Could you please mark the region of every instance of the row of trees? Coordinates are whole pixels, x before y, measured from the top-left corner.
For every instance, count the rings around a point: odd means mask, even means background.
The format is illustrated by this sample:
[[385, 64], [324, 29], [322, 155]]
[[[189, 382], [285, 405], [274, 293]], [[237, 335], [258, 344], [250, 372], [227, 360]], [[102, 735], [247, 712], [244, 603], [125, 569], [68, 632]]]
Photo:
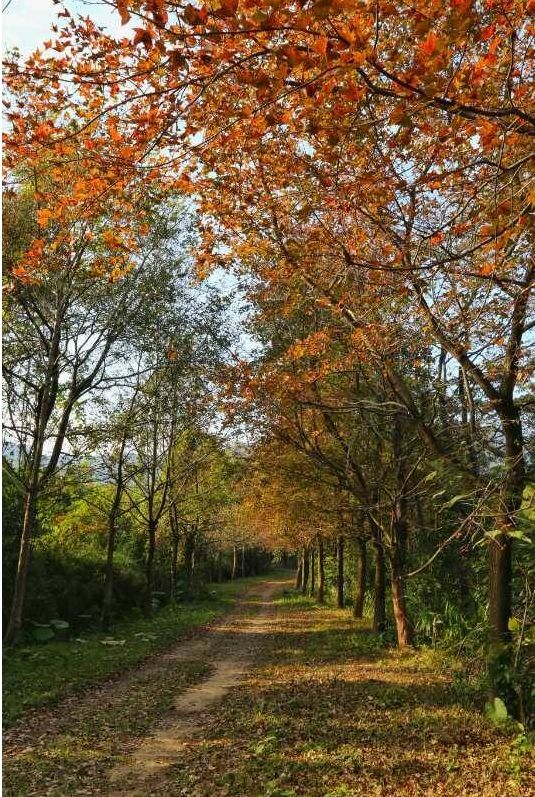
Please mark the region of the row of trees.
[[[117, 546], [136, 538], [145, 575], [143, 607], [150, 614], [157, 585], [175, 596], [181, 579], [181, 595], [192, 594], [196, 572], [206, 571], [194, 559], [219, 560], [211, 575], [222, 578], [224, 552], [233, 557], [229, 576], [251, 571], [243, 541], [234, 523], [235, 491], [242, 467], [239, 456], [230, 450], [217, 409], [217, 375], [228, 359], [233, 336], [226, 297], [212, 285], [196, 283], [189, 253], [192, 245], [191, 212], [178, 197], [168, 196], [165, 206], [154, 202], [144, 221], [129, 268], [119, 277], [95, 270], [94, 259], [113, 260], [115, 248], [93, 243], [100, 227], [112, 227], [104, 210], [95, 223], [95, 236], [89, 236], [93, 225], [87, 220], [81, 222], [77, 251], [64, 262], [57, 253], [66, 231], [63, 221], [47, 228], [47, 244], [55, 252], [53, 261], [42, 261], [29, 279], [16, 274], [21, 253], [31, 243], [38, 212], [34, 185], [23, 182], [21, 187], [4, 195], [5, 266], [8, 283], [4, 329], [5, 468], [13, 490], [6, 496], [21, 511], [20, 536], [6, 532], [10, 546], [20, 545], [16, 572], [9, 568], [5, 578], [14, 579], [6, 641], [15, 641], [23, 623], [32, 548], [60, 542], [67, 550], [106, 549], [101, 608], [101, 625], [108, 630], [115, 612], [114, 563]], [[170, 569], [169, 579], [157, 571], [157, 547]], [[18, 529], [19, 523], [7, 508], [6, 518]], [[179, 575], [179, 553], [184, 561]]]
[[[247, 412], [267, 446], [273, 440], [300, 456], [293, 475], [307, 462], [321, 498], [314, 499], [307, 489], [294, 507], [303, 529], [318, 533], [303, 507], [319, 505], [319, 524], [337, 528], [339, 563], [348, 524], [374, 543], [379, 586], [382, 556], [388, 561], [398, 641], [408, 645], [413, 637], [405, 599], [407, 540], [423, 541], [418, 569], [443, 549], [460, 579], [466, 546], [480, 541], [487, 551], [489, 669], [495, 690], [513, 708], [519, 699], [510, 686], [511, 624], [520, 600], [518, 561], [526, 541], [523, 506], [533, 467], [529, 452], [533, 429], [531, 318], [533, 275], [533, 61], [531, 5], [520, 0], [484, 4], [423, 2], [419, 7], [348, 0], [249, 3], [236, 0], [200, 5], [150, 0], [115, 3], [123, 23], [137, 21], [134, 37], [118, 42], [85, 20], [66, 19], [53, 40], [26, 63], [11, 58], [8, 78], [14, 89], [30, 86], [31, 102], [11, 109], [13, 156], [33, 159], [36, 148], [47, 153], [47, 175], [54, 177], [54, 162], [70, 163], [73, 145], [104, 183], [105, 194], [119, 184], [123, 199], [140, 175], [158, 192], [173, 186], [194, 195], [199, 211], [197, 268], [200, 275], [224, 263], [242, 276], [256, 313], [253, 330], [265, 347], [259, 362], [236, 368], [234, 413]], [[47, 231], [57, 220], [56, 202], [51, 191], [40, 190], [39, 221]], [[31, 258], [48, 251], [39, 237], [19, 260], [20, 278], [31, 268]], [[83, 210], [91, 191], [85, 176], [71, 201]], [[134, 247], [124, 224], [116, 247]], [[82, 145], [89, 134], [92, 142], [87, 155]], [[123, 207], [140, 207], [136, 196]]]
[[[230, 259], [255, 277], [251, 293], [266, 321], [271, 350], [267, 366], [249, 382], [252, 392], [276, 394], [276, 425], [282, 421], [282, 436], [324, 464], [367, 516], [372, 538], [380, 534], [389, 565], [399, 644], [412, 641], [403, 592], [408, 530], [433, 529], [437, 548], [452, 539], [484, 539], [488, 552], [489, 666], [494, 689], [512, 707], [518, 700], [510, 686], [512, 615], [522, 596], [513, 568], [513, 542], [524, 535], [518, 519], [528, 478], [533, 403], [529, 387], [534, 365], [529, 342], [533, 263], [531, 140], [534, 120], [529, 91], [529, 17], [521, 3], [480, 8], [471, 4], [408, 10], [369, 4], [329, 3], [265, 8], [269, 24], [241, 5], [224, 20], [194, 21], [206, 51], [223, 59], [208, 98], [196, 104], [195, 120], [212, 119], [230, 95], [232, 130], [198, 156], [205, 215], [212, 220], [205, 251], [214, 256], [213, 238], [228, 247]], [[213, 31], [229, 33], [223, 42]]]
[[[486, 513], [484, 493], [475, 493], [427, 458], [427, 453], [403, 416], [387, 407], [370, 406], [366, 411], [318, 406], [317, 399], [313, 406], [292, 402], [284, 418], [269, 422], [264, 440], [256, 446], [250, 464], [248, 488], [254, 512], [242, 517], [243, 524], [275, 548], [298, 553], [296, 587], [324, 602], [328, 597], [340, 607], [351, 605], [355, 617], [367, 616], [375, 632], [393, 640], [402, 648], [418, 643], [441, 644], [477, 663], [488, 644], [488, 544], [492, 544], [491, 525], [493, 518]], [[501, 693], [511, 709], [528, 725], [532, 716], [529, 673], [532, 666], [533, 561], [531, 535], [534, 521], [533, 490], [527, 490], [522, 510], [517, 514], [515, 571], [513, 582], [512, 618], [509, 626], [511, 659], [502, 660], [499, 672], [491, 671], [491, 685], [501, 684]], [[464, 431], [453, 413], [446, 428], [452, 442]], [[356, 394], [344, 395], [349, 405], [356, 401]]]

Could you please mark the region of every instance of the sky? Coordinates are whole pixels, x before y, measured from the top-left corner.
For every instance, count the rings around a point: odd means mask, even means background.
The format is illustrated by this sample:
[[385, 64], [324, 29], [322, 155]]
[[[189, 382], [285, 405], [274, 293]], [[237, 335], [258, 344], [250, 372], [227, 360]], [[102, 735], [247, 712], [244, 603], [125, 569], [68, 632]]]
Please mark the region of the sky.
[[[50, 37], [50, 29], [61, 7], [53, 4], [52, 0], [2, 0], [2, 7], [8, 6], [2, 15], [2, 36], [3, 50], [9, 49], [16, 46], [24, 53], [29, 53], [33, 51], [44, 41]], [[97, 2], [78, 0], [66, 0], [65, 5], [72, 12], [78, 12], [90, 16], [99, 24], [105, 25], [112, 33], [119, 33], [121, 29], [119, 15], [115, 12]]]
[[[57, 13], [62, 7], [54, 4], [52, 0], [2, 0], [2, 7], [8, 6], [2, 15], [2, 43], [3, 51], [17, 46], [22, 54], [30, 54], [46, 40], [50, 38], [51, 26], [57, 19]], [[120, 37], [130, 34], [128, 27], [121, 26], [119, 14], [98, 0], [63, 0], [64, 5], [73, 13], [88, 15], [98, 24], [106, 27], [108, 31]], [[234, 310], [233, 315], [237, 323], [243, 312], [243, 307], [235, 279], [218, 269], [209, 280], [212, 285], [217, 286], [221, 293], [235, 296]], [[249, 356], [255, 348], [255, 342], [244, 331], [240, 337], [239, 351], [245, 356]]]

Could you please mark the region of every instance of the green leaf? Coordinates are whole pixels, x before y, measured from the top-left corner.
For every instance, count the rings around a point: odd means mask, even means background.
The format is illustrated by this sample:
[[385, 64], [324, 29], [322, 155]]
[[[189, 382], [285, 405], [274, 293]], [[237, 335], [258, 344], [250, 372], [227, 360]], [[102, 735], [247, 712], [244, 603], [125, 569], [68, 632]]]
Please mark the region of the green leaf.
[[267, 752], [270, 752], [277, 743], [279, 739], [273, 735], [268, 735], [253, 747], [253, 752], [257, 755], [262, 755]]
[[452, 507], [456, 504], [464, 500], [467, 500], [471, 498], [471, 494], [458, 494], [448, 501], [444, 505], [443, 509], [447, 509]]
[[499, 537], [502, 533], [503, 532], [499, 529], [493, 529], [493, 530], [485, 532], [484, 536], [489, 539], [495, 539]]
[[530, 543], [532, 542], [531, 538], [528, 537], [523, 531], [519, 529], [515, 529], [508, 532], [508, 536], [509, 536], [516, 539], [523, 540]]

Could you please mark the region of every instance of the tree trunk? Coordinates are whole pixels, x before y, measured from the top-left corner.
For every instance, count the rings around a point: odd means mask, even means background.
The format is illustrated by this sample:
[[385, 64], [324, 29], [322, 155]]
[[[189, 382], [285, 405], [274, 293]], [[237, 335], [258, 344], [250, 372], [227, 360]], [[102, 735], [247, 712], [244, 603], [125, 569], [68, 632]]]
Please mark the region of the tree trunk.
[[355, 594], [354, 599], [353, 614], [355, 618], [362, 618], [363, 614], [366, 588], [367, 564], [367, 556], [366, 541], [364, 538], [358, 537], [356, 541], [357, 550], [355, 578]]
[[180, 537], [179, 526], [179, 521], [176, 503], [171, 506], [169, 517], [172, 537], [171, 546], [171, 585], [170, 593], [171, 601], [174, 602], [176, 598], [176, 589], [178, 574], [178, 561]]
[[401, 649], [413, 644], [413, 628], [408, 616], [405, 592], [405, 582], [404, 575], [407, 539], [407, 530], [405, 521], [398, 517], [393, 519], [390, 562], [391, 566], [391, 582], [393, 609], [396, 627], [398, 646]]
[[342, 535], [338, 536], [336, 552], [337, 550], [337, 604], [338, 608], [344, 608], [344, 539]]
[[502, 534], [491, 541], [490, 548], [489, 565], [490, 569], [489, 590], [489, 613], [490, 635], [491, 644], [497, 644], [508, 643], [510, 639], [509, 622], [511, 614], [511, 592], [512, 552], [511, 538], [506, 534]]
[[397, 635], [398, 647], [402, 649], [413, 644], [413, 632], [411, 624], [409, 620], [406, 604], [402, 566], [395, 552], [391, 564], [392, 570], [391, 581], [393, 608]]
[[178, 561], [179, 543], [179, 539], [178, 535], [174, 535], [172, 540], [171, 563], [171, 600], [175, 602], [176, 596], [176, 589], [178, 573]]
[[396, 468], [397, 493], [392, 515], [391, 528], [390, 562], [391, 566], [391, 583], [393, 607], [399, 649], [412, 645], [413, 641], [413, 630], [408, 615], [406, 602], [404, 576], [408, 531], [406, 516], [407, 512], [407, 501], [406, 497], [407, 481], [405, 473], [405, 453], [403, 447], [403, 435], [405, 427], [405, 421], [399, 413], [394, 419], [393, 436], [393, 451]]
[[195, 535], [192, 531], [188, 531], [185, 536], [184, 543], [184, 556], [185, 578], [185, 590], [188, 597], [192, 596], [193, 582], [194, 559]]
[[309, 593], [312, 598], [315, 593], [315, 584], [316, 580], [315, 575], [316, 564], [315, 559], [315, 551], [313, 547], [310, 550], [310, 591]]
[[489, 561], [490, 572], [489, 587], [489, 612], [490, 638], [491, 644], [499, 645], [503, 643], [508, 643], [510, 638], [509, 621], [511, 614], [511, 555], [512, 551], [511, 538], [506, 534], [500, 534], [491, 541]]
[[512, 615], [512, 551], [513, 539], [509, 534], [516, 526], [516, 515], [521, 505], [525, 475], [521, 421], [519, 413], [512, 400], [502, 406], [500, 413], [505, 440], [506, 454], [505, 460], [507, 474], [501, 497], [502, 512], [498, 520], [498, 534], [490, 541], [489, 552], [489, 626], [488, 671], [492, 697], [501, 697], [512, 716], [519, 717], [518, 697], [510, 684], [510, 671], [512, 664], [511, 634], [509, 628], [509, 622]]
[[126, 429], [123, 429], [122, 437], [118, 456], [114, 498], [109, 512], [108, 521], [107, 558], [106, 565], [101, 618], [101, 627], [103, 631], [109, 631], [111, 622], [113, 603], [113, 582], [114, 574], [113, 569], [118, 517], [124, 488], [123, 473], [124, 458], [126, 445], [127, 435]]
[[16, 642], [22, 625], [22, 618], [26, 589], [26, 583], [31, 554], [32, 542], [34, 533], [37, 510], [37, 484], [34, 484], [27, 492], [18, 562], [14, 588], [14, 593], [8, 625], [4, 640], [6, 645], [11, 645]]
[[237, 547], [238, 546], [234, 545], [233, 548], [232, 570], [231, 573], [231, 580], [235, 580], [235, 579], [237, 575], [238, 557], [237, 552]]
[[241, 551], [241, 578], [245, 577], [246, 573], [246, 553], [245, 546], [242, 546]]
[[110, 629], [113, 604], [113, 578], [114, 574], [113, 570], [115, 546], [117, 527], [117, 519], [121, 496], [121, 488], [117, 486], [115, 495], [108, 519], [107, 555], [101, 617], [101, 629], [106, 632]]
[[470, 462], [475, 473], [479, 473], [479, 466], [476, 447], [475, 446], [475, 425], [473, 401], [471, 388], [465, 371], [461, 365], [459, 365], [458, 372], [458, 390], [461, 407], [461, 422], [462, 430], [470, 460]]
[[492, 697], [501, 697], [511, 715], [518, 717], [518, 697], [511, 685], [510, 674], [512, 663], [511, 634], [509, 628], [512, 598], [511, 590], [512, 572], [512, 538], [504, 532], [490, 541], [489, 556], [489, 638], [487, 666]]
[[309, 553], [306, 547], [303, 550], [302, 559], [303, 565], [301, 590], [303, 595], [306, 595], [309, 581], [310, 570], [310, 566]]
[[145, 609], [146, 616], [150, 616], [152, 613], [152, 606], [154, 574], [154, 567], [156, 544], [156, 523], [153, 521], [149, 521], [148, 528], [148, 545], [146, 567], [146, 582]]
[[303, 580], [303, 561], [302, 552], [298, 553], [298, 558], [297, 567], [295, 581], [295, 589], [300, 590], [302, 586]]
[[176, 600], [176, 588], [178, 572], [178, 563], [179, 541], [178, 535], [173, 535], [172, 541], [171, 560], [171, 587], [170, 594], [172, 603]]
[[386, 625], [386, 584], [385, 561], [381, 530], [377, 523], [370, 516], [369, 520], [372, 537], [372, 544], [374, 551], [375, 564], [374, 581], [374, 605], [373, 628], [374, 633], [380, 634], [384, 632]]
[[318, 603], [323, 604], [325, 601], [325, 587], [324, 548], [323, 539], [319, 536], [318, 541], [318, 593], [317, 597]]

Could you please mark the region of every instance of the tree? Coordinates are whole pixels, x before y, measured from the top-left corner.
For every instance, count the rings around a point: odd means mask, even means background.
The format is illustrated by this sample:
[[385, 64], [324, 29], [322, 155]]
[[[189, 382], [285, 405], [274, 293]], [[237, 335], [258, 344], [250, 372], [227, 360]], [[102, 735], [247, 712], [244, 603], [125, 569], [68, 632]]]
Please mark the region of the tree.
[[[132, 366], [129, 356], [136, 331], [147, 330], [147, 310], [150, 305], [150, 319], [158, 325], [157, 314], [169, 309], [178, 264], [159, 261], [161, 238], [157, 232], [148, 237], [144, 227], [139, 233], [138, 250], [127, 273], [112, 281], [94, 270], [94, 262], [107, 254], [100, 241], [94, 245], [87, 240], [87, 226], [84, 222], [78, 240], [79, 248], [58, 263], [47, 261], [39, 263], [40, 274], [29, 279], [16, 275], [9, 294], [4, 332], [6, 352], [3, 363], [5, 397], [9, 420], [4, 429], [18, 450], [18, 475], [25, 494], [25, 512], [11, 619], [6, 632], [6, 641], [13, 642], [21, 625], [27, 574], [39, 498], [48, 487], [55, 472], [78, 453], [83, 439], [81, 413], [90, 396], [128, 379]], [[71, 453], [66, 453], [66, 443]]]
[[93, 451], [98, 458], [98, 475], [113, 487], [109, 502], [105, 503], [104, 510], [107, 520], [106, 565], [102, 599], [101, 626], [104, 631], [109, 631], [112, 619], [114, 598], [114, 561], [120, 518], [129, 510], [125, 505], [126, 489], [130, 475], [128, 471], [128, 457], [131, 452], [130, 441], [134, 433], [134, 427], [136, 422], [135, 411], [139, 388], [139, 380], [134, 386], [128, 399], [119, 403], [112, 411], [112, 415], [108, 422], [90, 431]]
[[[77, 76], [80, 94], [99, 82], [104, 99], [95, 112], [114, 119], [120, 106], [122, 128], [141, 120], [143, 142], [165, 143], [154, 168], [174, 164], [187, 171], [181, 179], [197, 191], [202, 215], [203, 246], [197, 259], [200, 273], [224, 261], [242, 264], [267, 289], [286, 293], [288, 306], [307, 295], [332, 313], [331, 344], [342, 320], [356, 357], [383, 383], [390, 400], [400, 405], [434, 461], [448, 468], [451, 478], [468, 482], [473, 497], [487, 496], [484, 513], [497, 519], [488, 533], [491, 660], [508, 653], [512, 546], [525, 483], [525, 451], [519, 394], [533, 370], [522, 344], [531, 326], [528, 311], [534, 273], [529, 211], [532, 205], [529, 168], [534, 120], [529, 3], [439, 5], [433, 0], [419, 7], [340, 0], [317, 3], [219, 3], [213, 6], [122, 0], [116, 4], [124, 22], [134, 15], [142, 21], [129, 47], [69, 19], [53, 46], [74, 45], [68, 70]], [[439, 349], [460, 369], [464, 393], [460, 415], [476, 421], [490, 411], [493, 423], [479, 424], [478, 440], [485, 455], [477, 465], [453, 446], [420, 394], [415, 371], [405, 366], [426, 350], [446, 367]], [[66, 65], [37, 53], [26, 69], [53, 84]], [[89, 47], [97, 51], [89, 69], [82, 58]], [[120, 102], [109, 95], [119, 86], [125, 87]], [[495, 677], [498, 691], [507, 687]]]

